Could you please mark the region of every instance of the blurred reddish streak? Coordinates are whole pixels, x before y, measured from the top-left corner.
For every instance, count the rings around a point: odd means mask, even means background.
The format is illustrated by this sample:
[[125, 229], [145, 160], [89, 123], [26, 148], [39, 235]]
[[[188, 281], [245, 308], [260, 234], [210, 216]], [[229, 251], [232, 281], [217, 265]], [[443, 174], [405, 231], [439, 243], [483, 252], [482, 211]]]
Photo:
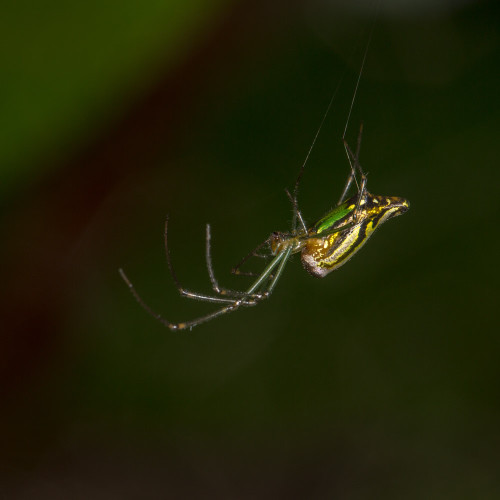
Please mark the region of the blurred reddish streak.
[[[82, 151], [76, 152], [74, 158], [56, 168], [56, 173], [36, 186], [32, 192], [18, 193], [9, 213], [4, 219], [5, 234], [3, 239], [1, 260], [5, 270], [2, 276], [4, 295], [1, 301], [1, 317], [4, 325], [0, 353], [0, 378], [5, 384], [1, 390], [5, 395], [16, 393], [25, 384], [38, 380], [63, 344], [61, 329], [65, 313], [72, 299], [72, 291], [86, 265], [65, 266], [67, 256], [102, 203], [119, 182], [133, 170], [151, 166], [157, 152], [168, 144], [174, 145], [194, 96], [202, 92], [204, 77], [207, 73], [221, 71], [224, 66], [235, 64], [234, 55], [259, 48], [281, 29], [276, 27], [284, 22], [281, 2], [274, 2], [271, 7], [264, 1], [258, 2], [242, 1], [231, 7], [223, 18], [174, 71], [168, 69], [146, 96], [105, 136]], [[108, 235], [101, 235], [107, 246], [113, 244]], [[290, 14], [290, 4], [285, 10]]]

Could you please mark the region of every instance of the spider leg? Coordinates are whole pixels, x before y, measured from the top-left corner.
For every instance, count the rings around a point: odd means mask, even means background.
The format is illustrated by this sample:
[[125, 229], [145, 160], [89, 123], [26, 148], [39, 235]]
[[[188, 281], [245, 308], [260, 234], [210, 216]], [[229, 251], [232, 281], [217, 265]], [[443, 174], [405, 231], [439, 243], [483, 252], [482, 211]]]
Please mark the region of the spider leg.
[[344, 139], [344, 145], [349, 156], [351, 156], [354, 162], [354, 167], [358, 169], [361, 175], [361, 183], [358, 187], [358, 195], [355, 209], [353, 215], [354, 221], [356, 223], [359, 212], [362, 199], [366, 192], [367, 175], [363, 171], [359, 162], [359, 151], [361, 140], [362, 128], [361, 124], [357, 148], [356, 155], [353, 154], [349, 146]]
[[135, 288], [122, 269], [120, 267], [119, 272], [122, 278], [125, 282], [129, 289], [132, 294], [141, 307], [152, 316], [163, 324], [171, 329], [175, 329], [175, 324], [171, 323], [165, 319], [159, 314], [152, 310], [144, 301], [138, 293]]
[[[209, 223], [206, 226], [206, 261], [208, 272], [212, 286], [213, 290], [217, 293], [224, 296], [235, 297], [248, 297], [247, 293], [243, 291], [232, 290], [220, 287], [214, 273], [211, 255], [211, 229]], [[253, 299], [260, 296], [256, 294], [252, 296]]]
[[259, 254], [258, 250], [269, 244], [269, 238], [268, 238], [256, 247], [240, 261], [237, 265], [232, 268], [231, 273], [235, 275], [256, 277], [259, 276], [257, 273], [245, 271], [240, 270], [241, 266], [251, 258], [255, 257], [267, 259], [270, 256]]
[[[188, 328], [190, 329], [200, 324], [208, 321], [222, 315], [236, 310], [245, 305], [256, 305], [262, 300], [268, 298], [274, 289], [279, 279], [290, 256], [292, 249], [290, 245], [287, 249], [281, 252], [272, 260], [252, 286], [245, 292], [248, 296], [252, 296], [262, 285], [267, 280], [272, 276], [270, 281], [268, 286], [263, 293], [251, 303], [246, 302], [241, 299], [236, 300], [231, 304], [199, 318], [186, 322], [175, 324], [176, 328], [172, 328], [171, 324], [167, 324], [163, 321], [170, 329], [177, 329], [182, 330]], [[279, 267], [273, 277], [272, 272], [277, 265]]]
[[[247, 291], [247, 293], [253, 293], [265, 280], [268, 276], [270, 279], [270, 283], [269, 285], [263, 294], [263, 298], [268, 298], [274, 289], [277, 283], [292, 252], [293, 246], [289, 245], [286, 249], [279, 253], [267, 267], [261, 276]], [[278, 269], [274, 275], [271, 274], [274, 268], [279, 263]]]
[[[193, 321], [176, 323], [171, 322], [153, 310], [151, 308], [142, 298], [137, 291], [122, 269], [119, 269], [120, 275], [127, 285], [132, 294], [141, 307], [153, 317], [160, 322], [166, 327], [173, 331], [192, 327], [198, 324], [209, 320], [239, 307], [243, 305], [243, 301], [230, 301], [229, 305], [227, 305], [211, 314], [204, 316]], [[250, 303], [246, 304], [250, 306]]]
[[[190, 291], [184, 288], [181, 284], [178, 278], [171, 261], [170, 253], [168, 245], [168, 215], [165, 222], [164, 242], [166, 258], [170, 273], [177, 288], [181, 296], [196, 300], [209, 302], [223, 304], [232, 304], [235, 299], [212, 296]], [[245, 297], [250, 299], [250, 301], [253, 299], [246, 294]]]
[[361, 175], [362, 180], [365, 175], [360, 166], [359, 161], [359, 155], [362, 137], [363, 123], [361, 123], [357, 141], [356, 155], [353, 154], [349, 147], [345, 138], [343, 138], [344, 146], [351, 170], [339, 200], [337, 206], [342, 204], [347, 197], [348, 192], [353, 180], [357, 183], [356, 176], [356, 169], [358, 169]]
[[355, 176], [355, 172], [351, 164], [351, 171], [349, 175], [341, 195], [337, 203], [337, 206], [341, 205], [346, 199], [349, 190], [353, 180], [354, 180]]
[[292, 225], [292, 233], [295, 234], [296, 232], [296, 222], [298, 218], [304, 234], [307, 234], [307, 228], [303, 218], [301, 212], [298, 207], [298, 201], [296, 196], [292, 198], [292, 196], [288, 189], [285, 188], [285, 192], [287, 196], [292, 204], [294, 213]]
[[120, 274], [138, 303], [152, 316], [159, 321], [166, 327], [173, 331], [189, 329], [222, 315], [236, 310], [243, 306], [251, 306], [255, 305], [261, 300], [269, 297], [283, 271], [285, 265], [291, 253], [292, 248], [291, 246], [274, 257], [274, 258], [255, 282], [246, 292], [247, 296], [251, 299], [252, 294], [257, 290], [268, 280], [275, 268], [279, 265], [278, 270], [270, 281], [268, 287], [259, 297], [254, 300], [235, 299], [229, 304], [213, 312], [190, 321], [175, 323], [169, 321], [154, 311], [145, 303], [123, 271], [122, 269], [119, 270]]

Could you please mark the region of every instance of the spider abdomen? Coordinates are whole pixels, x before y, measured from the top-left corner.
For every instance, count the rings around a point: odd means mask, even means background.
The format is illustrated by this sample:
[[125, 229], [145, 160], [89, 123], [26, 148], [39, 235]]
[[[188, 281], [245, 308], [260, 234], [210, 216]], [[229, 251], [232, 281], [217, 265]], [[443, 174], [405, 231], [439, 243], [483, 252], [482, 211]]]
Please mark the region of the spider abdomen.
[[309, 237], [304, 244], [301, 255], [302, 265], [311, 275], [322, 278], [345, 263], [362, 247], [377, 228], [386, 221], [395, 216], [405, 213], [409, 207], [407, 200], [399, 197], [392, 197], [374, 196], [367, 193], [366, 199], [364, 200], [356, 223], [349, 213], [349, 224], [355, 223], [347, 228], [323, 237]]
[[316, 277], [322, 278], [348, 261], [354, 254], [363, 245], [367, 238], [363, 230], [362, 224], [357, 225], [340, 233], [335, 233], [323, 238], [313, 238], [308, 240], [301, 254], [301, 259], [303, 266], [307, 272]]

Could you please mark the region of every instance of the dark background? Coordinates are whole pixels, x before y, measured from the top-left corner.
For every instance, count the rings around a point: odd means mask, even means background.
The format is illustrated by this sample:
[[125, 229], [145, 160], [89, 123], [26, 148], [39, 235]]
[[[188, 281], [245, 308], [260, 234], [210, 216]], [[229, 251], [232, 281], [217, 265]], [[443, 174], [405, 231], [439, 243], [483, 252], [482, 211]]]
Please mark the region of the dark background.
[[499, 2], [382, 2], [348, 132], [349, 141], [354, 144], [361, 119], [365, 127], [361, 158], [372, 193], [407, 197], [412, 204], [409, 213], [388, 223], [350, 263], [321, 281], [308, 276], [294, 257], [269, 301], [183, 333], [172, 333], [140, 309], [116, 272], [122, 266], [150, 305], [172, 320], [188, 320], [212, 310], [211, 306], [179, 298], [165, 263], [162, 242], [164, 215], [171, 214], [171, 254], [182, 282], [193, 290], [210, 290], [203, 256], [205, 223], [212, 223], [214, 266], [222, 284], [245, 288], [249, 279], [230, 276], [229, 268], [273, 230], [288, 230], [292, 213], [283, 188], [292, 186], [335, 86], [345, 76], [304, 175], [299, 202], [310, 224], [336, 203], [348, 170], [341, 137], [376, 7], [372, 2], [282, 1], [192, 1], [51, 2], [42, 6], [30, 0], [3, 5], [0, 97], [1, 309], [0, 494], [7, 498], [427, 498], [499, 498], [500, 394], [497, 206], [500, 40]]

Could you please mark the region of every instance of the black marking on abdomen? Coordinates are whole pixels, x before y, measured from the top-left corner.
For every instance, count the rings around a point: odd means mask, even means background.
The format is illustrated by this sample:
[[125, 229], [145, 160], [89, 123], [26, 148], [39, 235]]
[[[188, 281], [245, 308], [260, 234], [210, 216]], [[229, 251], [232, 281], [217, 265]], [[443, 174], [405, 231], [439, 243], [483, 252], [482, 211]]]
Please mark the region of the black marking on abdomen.
[[[351, 256], [358, 248], [362, 244], [365, 239], [366, 235], [366, 231], [367, 225], [371, 220], [366, 220], [361, 222], [359, 226], [360, 227], [357, 238], [351, 244], [348, 250], [335, 262], [335, 266], [339, 265]], [[336, 248], [326, 257], [325, 260], [335, 252]]]

